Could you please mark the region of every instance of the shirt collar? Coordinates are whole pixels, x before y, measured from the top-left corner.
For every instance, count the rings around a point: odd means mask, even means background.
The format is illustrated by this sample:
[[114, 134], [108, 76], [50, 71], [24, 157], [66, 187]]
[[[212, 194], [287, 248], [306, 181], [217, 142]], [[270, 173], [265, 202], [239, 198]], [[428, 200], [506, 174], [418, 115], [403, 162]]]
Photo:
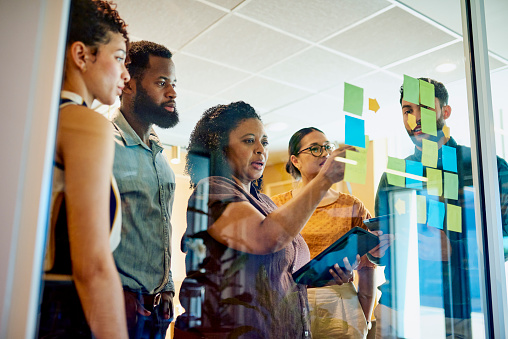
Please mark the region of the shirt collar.
[[[127, 121], [120, 110], [118, 108], [113, 115], [111, 119], [114, 124], [118, 126], [119, 133], [124, 140], [127, 146], [140, 145], [144, 147], [149, 148], [141, 139], [137, 133], [133, 129]], [[150, 130], [150, 135], [149, 139], [158, 152], [163, 149], [162, 143], [155, 132], [152, 127]]]
[[78, 104], [78, 105], [82, 105], [86, 106], [86, 105], [83, 98], [78, 94], [76, 93], [64, 90], [62, 90], [60, 95], [61, 99], [65, 99], [70, 100]]

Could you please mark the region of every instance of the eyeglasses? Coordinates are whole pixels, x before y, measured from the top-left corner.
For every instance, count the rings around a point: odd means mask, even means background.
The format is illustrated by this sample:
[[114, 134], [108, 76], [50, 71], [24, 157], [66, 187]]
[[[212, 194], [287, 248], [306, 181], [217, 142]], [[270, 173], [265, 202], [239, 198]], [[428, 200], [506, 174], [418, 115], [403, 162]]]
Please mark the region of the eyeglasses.
[[326, 144], [324, 145], [313, 145], [309, 147], [299, 151], [296, 155], [298, 155], [303, 152], [309, 150], [311, 155], [315, 156], [313, 157], [318, 157], [322, 156], [324, 150], [330, 155], [334, 150], [336, 145], [332, 144]]

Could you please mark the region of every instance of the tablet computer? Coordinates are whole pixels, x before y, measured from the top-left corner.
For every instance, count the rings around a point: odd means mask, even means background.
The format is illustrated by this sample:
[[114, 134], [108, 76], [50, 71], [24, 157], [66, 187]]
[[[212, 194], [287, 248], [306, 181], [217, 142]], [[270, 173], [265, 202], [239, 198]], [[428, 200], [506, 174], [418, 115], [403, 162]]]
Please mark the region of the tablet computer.
[[370, 231], [377, 231], [381, 230], [384, 234], [390, 233], [389, 221], [392, 216], [393, 215], [383, 215], [385, 216], [380, 216], [368, 219], [363, 220], [363, 222], [367, 227]]
[[356, 254], [362, 256], [379, 244], [379, 238], [375, 235], [359, 227], [354, 227], [313, 259], [293, 274], [293, 278], [296, 283], [317, 287], [325, 286], [333, 278], [329, 271], [332, 266], [337, 263], [340, 267], [344, 269], [343, 257], [347, 257], [352, 265], [356, 260]]

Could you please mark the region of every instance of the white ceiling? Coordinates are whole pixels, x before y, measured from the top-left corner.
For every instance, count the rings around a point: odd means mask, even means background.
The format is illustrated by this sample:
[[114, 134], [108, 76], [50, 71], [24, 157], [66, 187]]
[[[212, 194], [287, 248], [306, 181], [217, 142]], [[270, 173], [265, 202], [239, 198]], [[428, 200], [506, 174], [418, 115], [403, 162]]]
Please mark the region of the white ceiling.
[[[398, 91], [404, 75], [433, 77], [447, 84], [465, 78], [459, 2], [454, 0], [407, 0], [403, 3], [393, 0], [129, 0], [116, 0], [120, 14], [125, 20], [132, 40], [150, 40], [167, 46], [174, 54], [178, 82], [177, 101], [181, 123], [170, 130], [157, 130], [162, 141], [167, 144], [186, 146], [191, 130], [205, 109], [218, 104], [241, 100], [248, 102], [259, 111], [268, 130], [272, 162], [283, 160], [290, 135], [300, 128], [310, 126], [322, 128], [331, 140], [344, 141], [343, 83], [348, 82], [364, 88], [364, 115], [367, 133], [373, 139], [386, 136], [390, 131], [389, 117], [398, 106]], [[508, 45], [505, 40], [508, 29], [508, 0], [485, 0], [491, 69], [508, 68]], [[454, 63], [457, 70], [447, 73], [439, 73], [434, 69], [443, 62]], [[368, 110], [368, 98], [376, 98], [382, 108], [375, 114]], [[283, 122], [287, 128], [280, 131], [270, 129]]]

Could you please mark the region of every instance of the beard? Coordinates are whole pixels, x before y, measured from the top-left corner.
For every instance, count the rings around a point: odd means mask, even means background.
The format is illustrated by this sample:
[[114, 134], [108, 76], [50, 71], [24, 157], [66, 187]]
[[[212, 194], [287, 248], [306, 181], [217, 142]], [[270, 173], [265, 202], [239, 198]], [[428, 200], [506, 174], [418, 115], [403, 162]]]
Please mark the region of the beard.
[[[436, 124], [437, 136], [432, 135], [424, 133], [419, 135], [415, 135], [413, 130], [411, 130], [407, 131], [407, 132], [413, 143], [417, 146], [421, 148], [422, 146], [422, 140], [425, 139], [435, 142], [438, 142], [444, 136], [444, 132], [442, 130], [445, 125], [445, 121], [442, 117], [436, 121]], [[421, 121], [417, 121], [417, 127], [415, 128], [421, 128]]]
[[148, 94], [141, 84], [137, 82], [136, 87], [137, 90], [134, 99], [134, 111], [137, 115], [142, 116], [145, 121], [165, 129], [173, 127], [179, 122], [179, 117], [175, 104], [173, 112], [168, 111], [163, 107], [170, 103], [174, 104], [174, 100], [170, 100], [160, 105], [156, 104]]

